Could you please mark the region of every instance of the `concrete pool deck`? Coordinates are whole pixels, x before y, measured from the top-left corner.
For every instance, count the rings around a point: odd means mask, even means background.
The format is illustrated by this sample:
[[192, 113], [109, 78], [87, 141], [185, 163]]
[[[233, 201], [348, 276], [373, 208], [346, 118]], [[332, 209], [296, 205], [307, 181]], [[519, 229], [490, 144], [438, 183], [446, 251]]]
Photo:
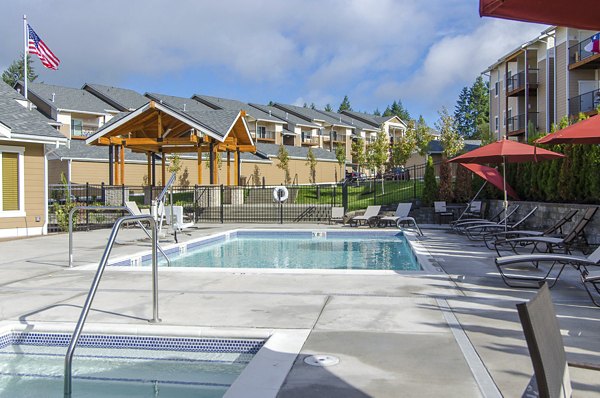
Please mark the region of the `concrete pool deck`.
[[[494, 254], [483, 246], [443, 230], [427, 229], [421, 241], [434, 262], [444, 272], [416, 275], [328, 275], [293, 273], [246, 274], [238, 272], [159, 272], [160, 310], [163, 325], [265, 330], [276, 329], [308, 331], [308, 338], [277, 396], [282, 398], [315, 396], [332, 397], [466, 397], [493, 396], [520, 397], [532, 374], [532, 368], [514, 305], [533, 296], [534, 290], [506, 288], [493, 265]], [[75, 232], [75, 268], [68, 269], [68, 240], [66, 234], [0, 242], [0, 320], [30, 324], [75, 322], [90, 286], [94, 271], [78, 269], [80, 265], [99, 262], [110, 231]], [[557, 309], [569, 360], [600, 364], [600, 308], [593, 306], [581, 286], [576, 272], [567, 269], [552, 293]], [[150, 276], [147, 272], [107, 269], [88, 319], [90, 324], [146, 324], [152, 313]], [[333, 228], [328, 225], [199, 224], [188, 239], [236, 228], [291, 228], [314, 229]], [[575, 397], [600, 396], [600, 380], [595, 372], [570, 368]], [[148, 250], [149, 244], [139, 230], [128, 229], [121, 232], [113, 256]], [[311, 354], [328, 354], [340, 358], [339, 365], [323, 368], [307, 366], [302, 359]]]

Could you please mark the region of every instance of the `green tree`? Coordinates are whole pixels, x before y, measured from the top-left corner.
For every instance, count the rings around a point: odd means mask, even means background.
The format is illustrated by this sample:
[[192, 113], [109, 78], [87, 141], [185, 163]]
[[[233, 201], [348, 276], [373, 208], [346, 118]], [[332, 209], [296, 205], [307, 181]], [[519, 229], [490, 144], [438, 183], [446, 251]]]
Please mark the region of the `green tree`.
[[381, 116], [381, 113], [377, 107], [373, 113], [374, 116]]
[[436, 125], [436, 127], [440, 134], [440, 139], [443, 148], [442, 157], [448, 159], [453, 157], [459, 153], [464, 147], [464, 139], [458, 132], [456, 129], [454, 118], [450, 115], [444, 106], [438, 113], [440, 117]]
[[422, 115], [420, 115], [415, 125], [415, 140], [417, 153], [422, 156], [426, 156], [428, 148], [429, 143], [433, 140], [434, 137], [430, 130], [429, 126], [427, 124]]
[[488, 83], [484, 81], [482, 77], [478, 76], [474, 83], [469, 90], [469, 104], [470, 120], [472, 124], [472, 134], [469, 138], [481, 138], [476, 135], [477, 131], [477, 127], [484, 124], [489, 126], [489, 87]]
[[453, 195], [456, 202], [465, 202], [469, 201], [472, 195], [472, 173], [464, 167], [460, 166], [456, 166], [456, 179], [454, 187], [454, 191]]
[[408, 122], [408, 126], [406, 132], [400, 137], [396, 139], [391, 147], [390, 162], [390, 167], [404, 166], [416, 148], [416, 135], [415, 122], [412, 120]]
[[[2, 74], [2, 78], [4, 82], [12, 87], [14, 87], [17, 82], [24, 81], [24, 61], [22, 56], [13, 62]], [[27, 62], [28, 68], [27, 73], [29, 82], [32, 82], [36, 80], [38, 76], [35, 72], [32, 63], [30, 53], [27, 56]]]
[[338, 113], [340, 113], [345, 110], [352, 111], [352, 108], [349, 99], [347, 95], [345, 95], [338, 109]]
[[314, 184], [316, 183], [316, 172], [317, 160], [313, 152], [311, 147], [309, 147], [307, 154], [306, 162], [305, 164], [309, 166], [309, 181]]
[[382, 116], [398, 116], [402, 120], [406, 122], [410, 121], [411, 117], [409, 112], [403, 105], [401, 100], [393, 101], [392, 105], [387, 107]]
[[331, 112], [333, 112], [333, 109], [329, 103], [327, 104], [326, 105], [324, 109], [324, 111]]
[[474, 132], [472, 130], [473, 124], [471, 120], [471, 114], [469, 110], [470, 102], [470, 92], [469, 88], [465, 86], [462, 89], [459, 95], [457, 102], [455, 106], [454, 117], [457, 131], [463, 136], [467, 136], [468, 137], [472, 136]]
[[340, 168], [340, 177], [344, 179], [344, 174], [342, 169], [346, 162], [346, 149], [345, 145], [338, 145], [337, 144], [335, 153], [338, 164]]
[[438, 189], [435, 175], [435, 171], [432, 157], [428, 157], [426, 165], [424, 180], [424, 184], [422, 196], [422, 202], [423, 206], [430, 207], [434, 204], [433, 203], [437, 198]]
[[[372, 159], [372, 164], [376, 172], [383, 174], [385, 170], [385, 166], [388, 160], [389, 154], [389, 142], [386, 134], [383, 130], [379, 131], [375, 140], [370, 146], [372, 150], [370, 158]], [[381, 181], [382, 187], [382, 195], [384, 192], [384, 180], [382, 177]]]
[[362, 168], [366, 166], [365, 143], [364, 139], [360, 138], [352, 142], [351, 146], [352, 162], [358, 166], [358, 171], [360, 172]]
[[278, 161], [277, 167], [283, 170], [285, 174], [284, 177], [284, 185], [291, 185], [291, 180], [289, 168], [289, 155], [284, 145], [280, 145], [277, 157]]
[[315, 104], [312, 102], [311, 101], [310, 107], [309, 105], [310, 109], [315, 110], [317, 109]]

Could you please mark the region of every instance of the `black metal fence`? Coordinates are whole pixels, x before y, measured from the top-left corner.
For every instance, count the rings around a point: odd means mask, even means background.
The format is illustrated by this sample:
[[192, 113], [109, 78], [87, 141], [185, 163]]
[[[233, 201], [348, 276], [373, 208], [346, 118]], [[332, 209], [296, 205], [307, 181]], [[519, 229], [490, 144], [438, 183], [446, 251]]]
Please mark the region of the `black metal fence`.
[[[181, 206], [185, 221], [193, 222], [222, 223], [236, 222], [243, 223], [270, 223], [321, 222], [330, 220], [331, 207], [338, 206], [343, 207], [348, 211], [363, 209], [370, 205], [387, 205], [395, 207], [397, 203], [415, 201], [421, 197], [425, 170], [425, 164], [408, 168], [404, 173], [376, 178], [357, 178], [334, 184], [292, 185], [286, 187], [288, 197], [280, 201], [277, 195], [277, 186], [256, 186], [252, 185], [240, 186], [173, 186], [169, 196], [169, 205]], [[135, 202], [139, 209], [149, 208], [163, 187], [133, 186], [112, 186], [101, 184], [77, 184], [63, 185], [49, 185], [49, 229], [56, 231], [65, 228], [64, 214], [69, 212], [67, 207], [77, 205], [121, 206], [128, 202]], [[122, 212], [87, 212], [82, 210], [78, 213], [75, 229], [91, 229], [111, 226]]]

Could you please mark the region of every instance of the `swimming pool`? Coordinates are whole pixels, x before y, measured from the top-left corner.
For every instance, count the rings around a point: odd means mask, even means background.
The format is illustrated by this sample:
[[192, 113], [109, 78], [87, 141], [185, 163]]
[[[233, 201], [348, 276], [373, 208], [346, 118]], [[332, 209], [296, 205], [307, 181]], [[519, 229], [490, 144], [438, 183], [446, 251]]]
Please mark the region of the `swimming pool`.
[[[406, 237], [400, 232], [383, 232], [305, 231], [281, 230], [274, 231], [253, 230], [239, 230], [190, 242], [175, 249], [167, 250], [172, 267], [233, 268], [256, 269], [305, 269], [421, 271], [422, 269]], [[142, 265], [149, 265], [150, 256], [146, 255], [141, 258]], [[159, 265], [165, 266], [167, 262], [161, 261]], [[121, 265], [131, 265], [124, 261]]]
[[[87, 334], [81, 336], [73, 362], [73, 397], [190, 397], [211, 398], [222, 397], [228, 389], [264, 344], [264, 339], [240, 339], [140, 336]], [[64, 356], [71, 334], [62, 333], [17, 332], [12, 331], [0, 336], [0, 397], [38, 397], [42, 396], [57, 397], [63, 394]]]

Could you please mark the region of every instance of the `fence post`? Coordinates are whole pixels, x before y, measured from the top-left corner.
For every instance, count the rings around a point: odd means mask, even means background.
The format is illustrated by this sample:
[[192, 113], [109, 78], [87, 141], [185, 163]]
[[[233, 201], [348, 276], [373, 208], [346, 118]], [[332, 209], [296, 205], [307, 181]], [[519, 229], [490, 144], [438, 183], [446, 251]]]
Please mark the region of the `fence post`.
[[336, 204], [337, 197], [336, 192], [337, 185], [334, 185], [333, 188], [332, 205], [333, 208]]
[[377, 203], [376, 195], [377, 189], [377, 182], [375, 177], [373, 177], [373, 189], [374, 187], [373, 194], [373, 205], [376, 205]]
[[102, 182], [101, 185], [101, 198], [103, 205], [106, 205], [105, 190], [104, 182]]
[[194, 187], [193, 203], [194, 219], [194, 223], [197, 223], [198, 215], [198, 203], [197, 193], [198, 187], [197, 183]]
[[224, 221], [224, 186], [222, 183], [220, 186], [220, 222], [223, 223]]
[[415, 202], [417, 198], [417, 186], [416, 169], [416, 165], [413, 165], [413, 198]]
[[125, 186], [123, 183], [121, 187], [122, 199], [122, 206], [125, 206]]
[[342, 207], [344, 207], [346, 213], [347, 210], [348, 212], [348, 187], [346, 183], [345, 182], [342, 186]]
[[[85, 194], [86, 196], [86, 206], [89, 206], [89, 182], [86, 182]], [[89, 213], [86, 209], [86, 228], [88, 232], [89, 230]]]
[[278, 201], [279, 201], [280, 213], [280, 224], [283, 224], [283, 202], [280, 198]]

